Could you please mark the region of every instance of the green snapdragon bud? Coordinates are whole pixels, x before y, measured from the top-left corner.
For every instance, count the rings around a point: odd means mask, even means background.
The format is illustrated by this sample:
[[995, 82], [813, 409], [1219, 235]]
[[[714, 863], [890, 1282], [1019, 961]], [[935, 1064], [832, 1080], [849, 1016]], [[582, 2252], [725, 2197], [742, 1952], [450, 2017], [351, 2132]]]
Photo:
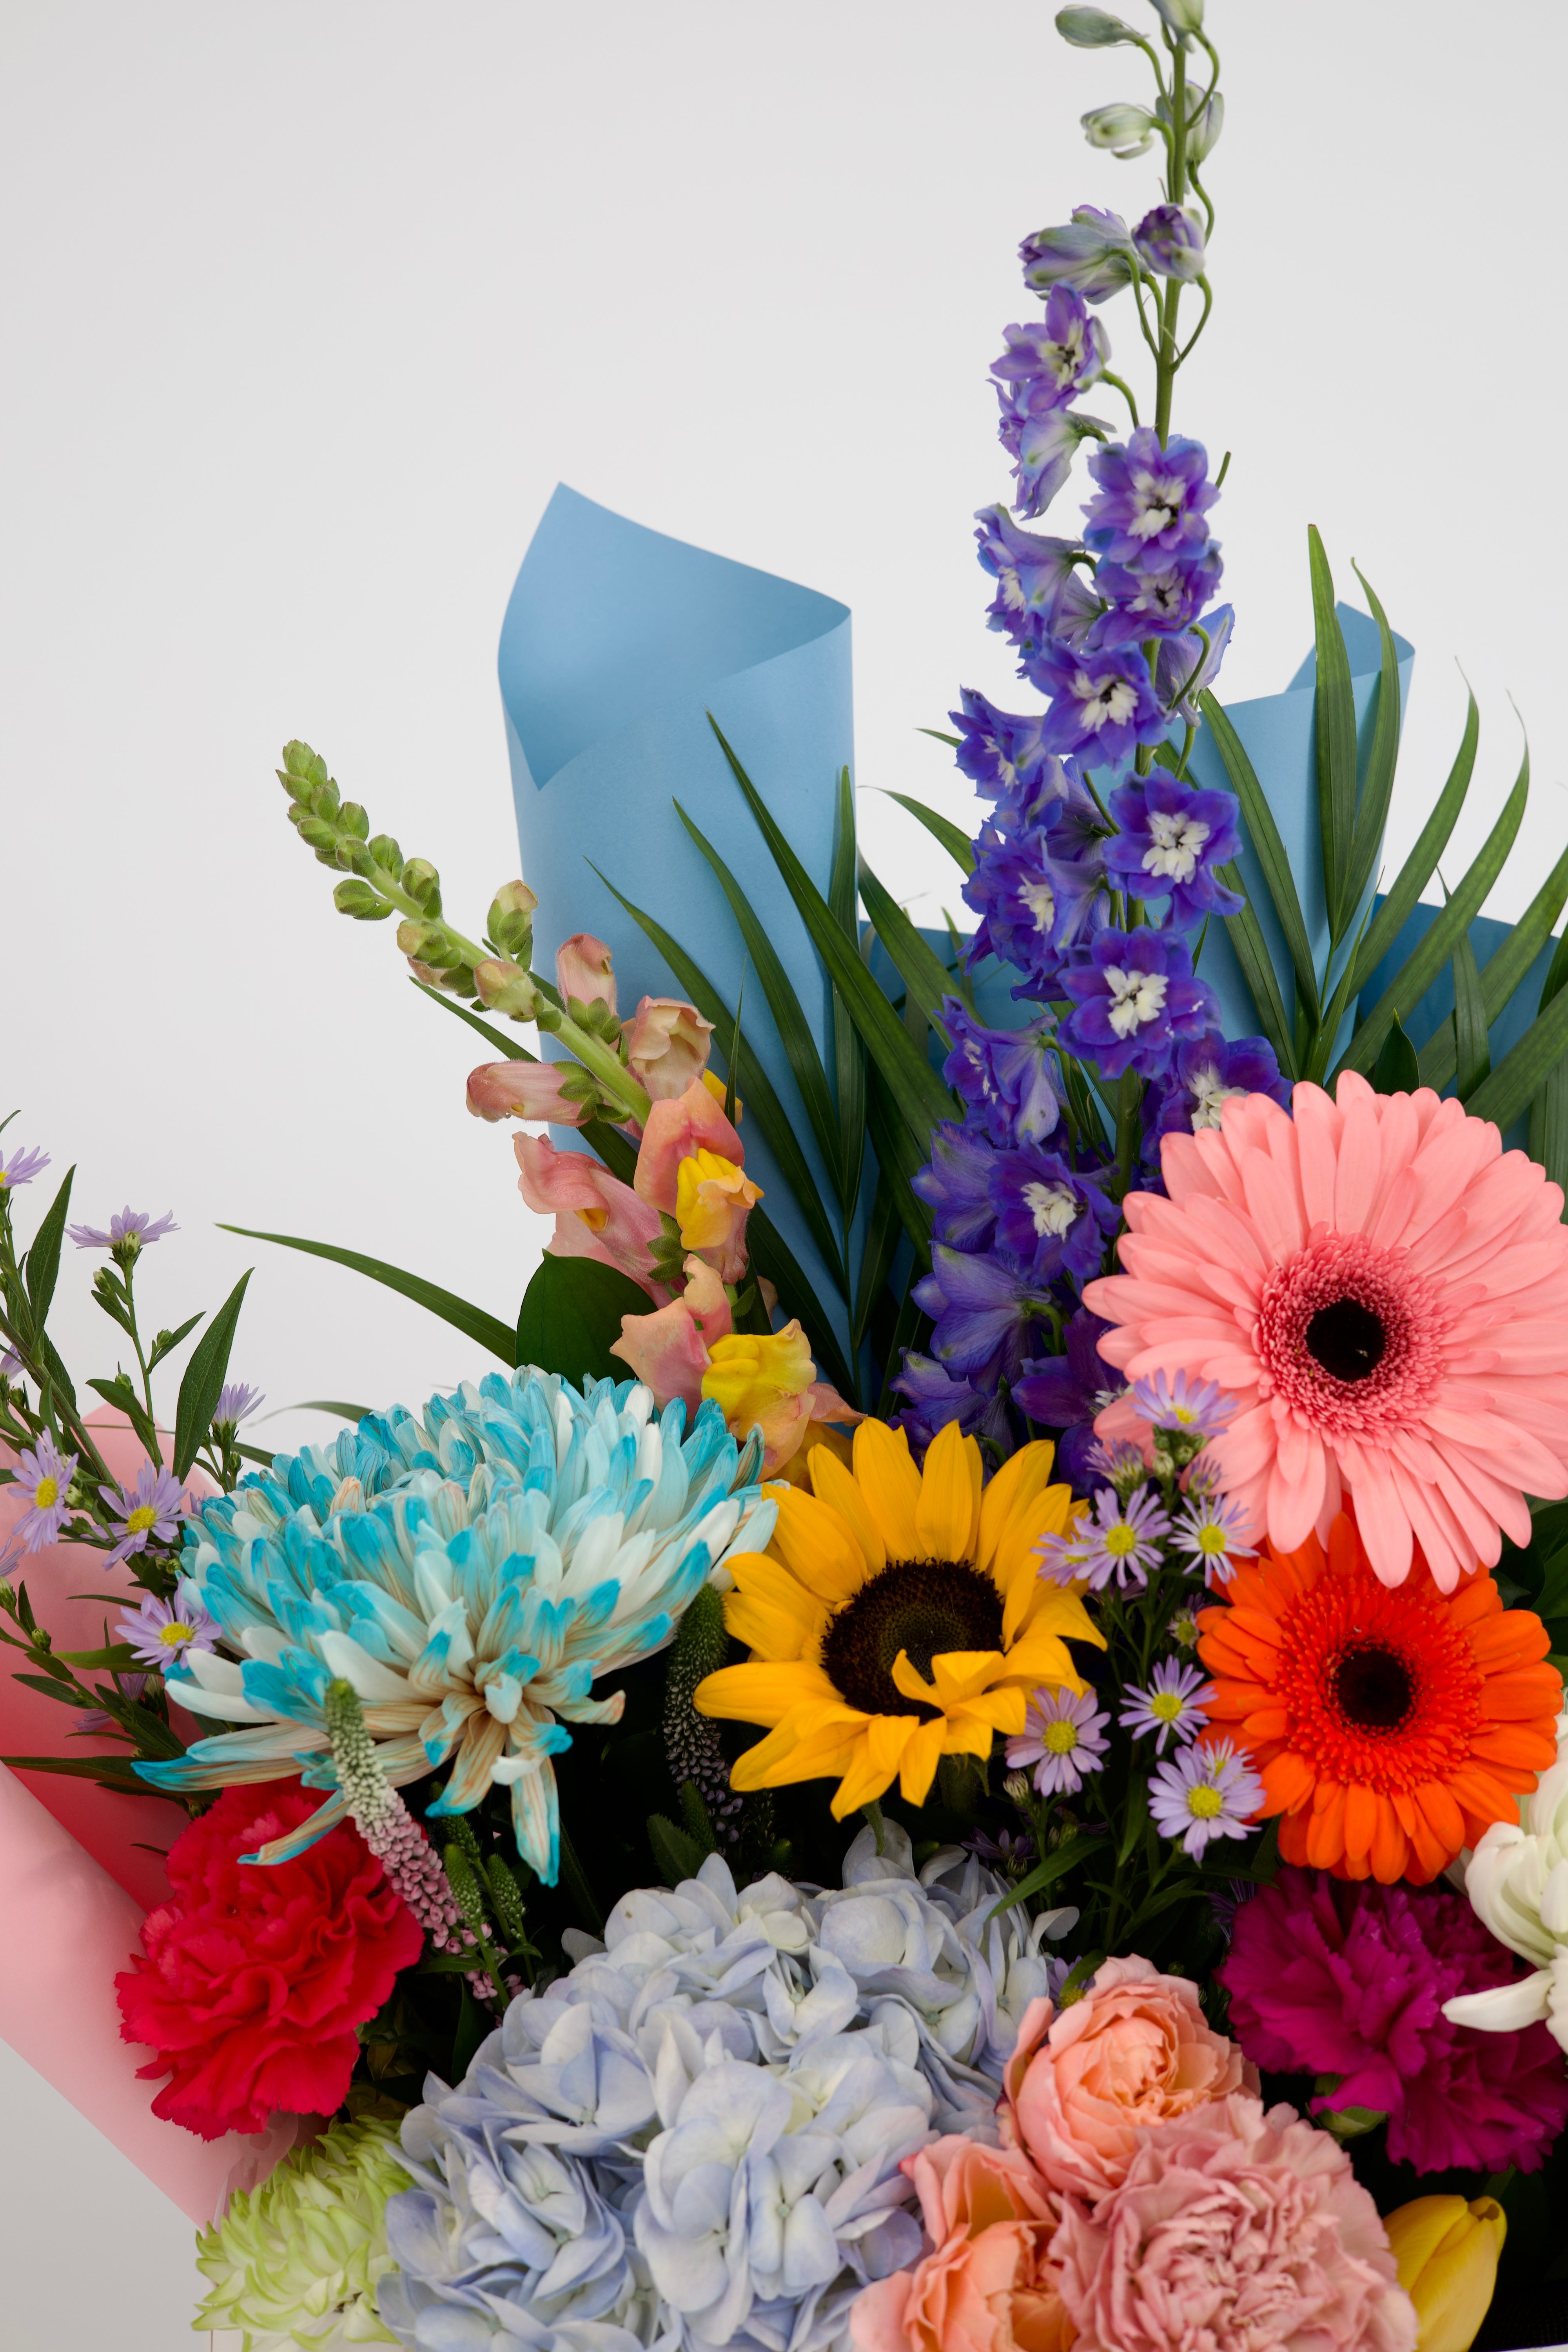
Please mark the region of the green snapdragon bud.
[[446, 1845], [443, 1856], [444, 1868], [453, 1896], [464, 1923], [477, 1935], [484, 1935], [486, 1925], [484, 1903], [473, 1864], [460, 1844], [453, 1841]]
[[517, 1950], [527, 1942], [525, 1914], [521, 1889], [513, 1874], [499, 1854], [492, 1854], [489, 1861], [486, 1873], [492, 1912], [509, 1949]]
[[503, 884], [493, 898], [487, 918], [487, 930], [489, 940], [502, 955], [526, 967], [531, 962], [532, 949], [532, 917], [538, 907], [537, 895], [521, 880]]
[[404, 865], [401, 876], [401, 887], [421, 908], [427, 919], [435, 919], [440, 918], [442, 908], [438, 871], [427, 861], [421, 858], [412, 858]]
[[358, 920], [382, 920], [391, 916], [395, 910], [392, 904], [382, 897], [365, 881], [356, 877], [346, 879], [336, 886], [333, 894], [334, 903], [340, 912]]
[[539, 1004], [538, 992], [529, 973], [515, 964], [500, 958], [489, 959], [474, 967], [473, 981], [479, 998], [488, 1009], [497, 1011], [517, 1021], [534, 1020]]

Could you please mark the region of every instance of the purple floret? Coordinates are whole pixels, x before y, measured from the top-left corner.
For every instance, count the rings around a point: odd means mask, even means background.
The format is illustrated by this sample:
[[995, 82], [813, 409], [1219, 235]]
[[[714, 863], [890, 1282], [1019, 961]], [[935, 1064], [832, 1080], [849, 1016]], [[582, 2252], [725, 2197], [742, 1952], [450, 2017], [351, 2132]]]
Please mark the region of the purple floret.
[[1093, 621], [1099, 609], [1096, 595], [1082, 574], [1089, 565], [1081, 541], [1026, 532], [1015, 524], [1004, 505], [978, 510], [976, 538], [981, 565], [996, 581], [996, 593], [988, 609], [989, 625], [1021, 645], [1037, 646], [1053, 635], [1076, 644]]
[[1190, 929], [1209, 913], [1226, 917], [1238, 911], [1246, 900], [1219, 881], [1215, 869], [1235, 858], [1239, 846], [1238, 802], [1229, 792], [1199, 788], [1159, 770], [1111, 792], [1109, 810], [1121, 831], [1104, 845], [1107, 867], [1130, 895], [1147, 900], [1170, 899], [1169, 922], [1179, 929]]
[[1259, 1036], [1227, 1041], [1216, 1026], [1179, 1045], [1168, 1074], [1150, 1086], [1142, 1102], [1142, 1155], [1150, 1166], [1158, 1166], [1162, 1139], [1167, 1134], [1194, 1132], [1221, 1125], [1224, 1101], [1250, 1093], [1264, 1093], [1286, 1109], [1290, 1108], [1291, 1086], [1281, 1075], [1272, 1047]]
[[1207, 985], [1194, 979], [1187, 940], [1173, 932], [1140, 926], [1129, 933], [1107, 928], [1096, 937], [1086, 959], [1062, 971], [1059, 983], [1074, 1003], [1058, 1034], [1064, 1048], [1097, 1065], [1102, 1076], [1116, 1079], [1130, 1066], [1147, 1078], [1166, 1074], [1182, 1042], [1202, 1034], [1215, 1021], [1216, 1008]]
[[1116, 769], [1128, 764], [1142, 745], [1158, 742], [1167, 732], [1169, 720], [1152, 688], [1146, 662], [1138, 647], [1079, 652], [1056, 642], [1027, 656], [1023, 666], [1031, 682], [1052, 699], [1041, 730], [1041, 742], [1049, 751], [1078, 756], [1089, 768]]
[[995, 1031], [979, 1024], [958, 1000], [949, 997], [943, 1003], [943, 1021], [954, 1045], [943, 1066], [943, 1076], [964, 1101], [971, 1125], [998, 1146], [1041, 1141], [1058, 1127], [1063, 1075], [1052, 1045], [1053, 1021], [1044, 1016], [1016, 1031]]
[[1163, 568], [1171, 560], [1196, 560], [1210, 536], [1204, 517], [1220, 495], [1207, 478], [1207, 454], [1199, 443], [1173, 436], [1163, 448], [1152, 427], [1138, 427], [1123, 445], [1114, 444], [1093, 456], [1089, 468], [1100, 488], [1086, 508], [1085, 542], [1100, 555], [1114, 562], [1147, 569]]
[[1067, 1275], [1080, 1284], [1100, 1271], [1106, 1237], [1116, 1231], [1121, 1214], [1092, 1176], [1074, 1171], [1064, 1156], [1032, 1146], [997, 1155], [991, 1172], [991, 1197], [996, 1211], [998, 1238], [1039, 1285]]
[[1100, 375], [1110, 356], [1110, 341], [1102, 323], [1091, 316], [1081, 295], [1070, 285], [1060, 281], [1049, 292], [1043, 320], [1026, 326], [1012, 324], [1004, 329], [1006, 351], [992, 366], [993, 376], [1013, 387], [1027, 387], [1031, 398], [1040, 405], [1058, 406], [1069, 402]]

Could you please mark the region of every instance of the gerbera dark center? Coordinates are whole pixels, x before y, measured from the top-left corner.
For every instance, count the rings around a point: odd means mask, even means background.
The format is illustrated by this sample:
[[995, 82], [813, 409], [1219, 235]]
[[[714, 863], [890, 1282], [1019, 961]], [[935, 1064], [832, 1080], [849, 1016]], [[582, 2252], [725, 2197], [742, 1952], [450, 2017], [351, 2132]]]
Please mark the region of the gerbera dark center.
[[1344, 1718], [1359, 1731], [1385, 1731], [1398, 1729], [1408, 1719], [1415, 1696], [1415, 1683], [1406, 1661], [1396, 1650], [1374, 1643], [1362, 1643], [1344, 1650], [1330, 1672], [1336, 1704]]
[[890, 1562], [832, 1620], [823, 1639], [821, 1664], [837, 1690], [848, 1704], [874, 1714], [920, 1714], [928, 1719], [936, 1712], [899, 1692], [891, 1671], [901, 1650], [923, 1678], [930, 1681], [932, 1657], [952, 1652], [994, 1651], [1002, 1649], [1003, 1602], [992, 1580], [965, 1562]]
[[1366, 1378], [1381, 1361], [1387, 1343], [1384, 1326], [1376, 1313], [1358, 1299], [1345, 1296], [1315, 1312], [1309, 1322], [1305, 1337], [1307, 1349], [1319, 1364], [1334, 1378], [1351, 1382]]

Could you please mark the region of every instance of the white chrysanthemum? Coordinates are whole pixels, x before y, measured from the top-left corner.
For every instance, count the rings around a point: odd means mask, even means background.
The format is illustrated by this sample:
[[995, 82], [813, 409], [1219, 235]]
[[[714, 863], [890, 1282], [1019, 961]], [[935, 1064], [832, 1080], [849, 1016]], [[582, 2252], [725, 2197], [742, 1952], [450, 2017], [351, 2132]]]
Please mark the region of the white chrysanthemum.
[[1531, 1975], [1482, 1991], [1456, 1997], [1443, 2005], [1448, 2021], [1486, 2031], [1514, 2032], [1542, 2021], [1568, 2053], [1568, 1714], [1566, 1710], [1558, 1727], [1558, 1762], [1541, 1776], [1533, 1791], [1519, 1800], [1520, 1823], [1494, 1822], [1487, 1829], [1464, 1866], [1464, 1889], [1478, 1916], [1499, 1941], [1533, 1965]]

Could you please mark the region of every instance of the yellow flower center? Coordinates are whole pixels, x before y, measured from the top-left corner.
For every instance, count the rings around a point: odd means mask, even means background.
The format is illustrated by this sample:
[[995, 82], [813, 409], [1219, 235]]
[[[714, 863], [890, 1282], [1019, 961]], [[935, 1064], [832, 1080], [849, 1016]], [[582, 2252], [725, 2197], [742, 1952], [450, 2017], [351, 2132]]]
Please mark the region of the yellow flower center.
[[132, 1508], [128, 1515], [126, 1524], [128, 1532], [132, 1534], [147, 1532], [155, 1525], [158, 1515], [156, 1507], [150, 1504], [142, 1504]]
[[1190, 1424], [1198, 1417], [1190, 1407], [1177, 1404], [1172, 1408], [1171, 1416], [1172, 1420], [1181, 1424]]
[[1190, 1813], [1197, 1820], [1209, 1820], [1218, 1816], [1224, 1811], [1224, 1798], [1220, 1790], [1211, 1783], [1200, 1783], [1189, 1791], [1187, 1802]]
[[1136, 1529], [1127, 1521], [1116, 1522], [1103, 1536], [1104, 1549], [1113, 1557], [1126, 1556], [1135, 1549], [1139, 1539]]
[[177, 1622], [172, 1622], [160, 1631], [158, 1638], [163, 1644], [172, 1649], [176, 1648], [194, 1638], [194, 1627]]
[[58, 1480], [51, 1476], [46, 1476], [39, 1480], [35, 1491], [34, 1499], [35, 1507], [40, 1510], [47, 1510], [54, 1507], [59, 1496], [59, 1485]]
[[589, 1231], [595, 1233], [602, 1231], [607, 1223], [608, 1211], [600, 1207], [580, 1209], [575, 1212]]
[[1043, 1736], [1043, 1745], [1048, 1752], [1059, 1756], [1070, 1754], [1079, 1743], [1077, 1727], [1068, 1720], [1055, 1720], [1047, 1727]]
[[1226, 1530], [1213, 1522], [1203, 1525], [1197, 1531], [1198, 1547], [1201, 1553], [1209, 1557], [1216, 1557], [1224, 1554], [1226, 1549]]
[[1185, 1702], [1182, 1695], [1175, 1691], [1163, 1691], [1153, 1696], [1150, 1702], [1150, 1713], [1164, 1723], [1176, 1723], [1184, 1712]]

